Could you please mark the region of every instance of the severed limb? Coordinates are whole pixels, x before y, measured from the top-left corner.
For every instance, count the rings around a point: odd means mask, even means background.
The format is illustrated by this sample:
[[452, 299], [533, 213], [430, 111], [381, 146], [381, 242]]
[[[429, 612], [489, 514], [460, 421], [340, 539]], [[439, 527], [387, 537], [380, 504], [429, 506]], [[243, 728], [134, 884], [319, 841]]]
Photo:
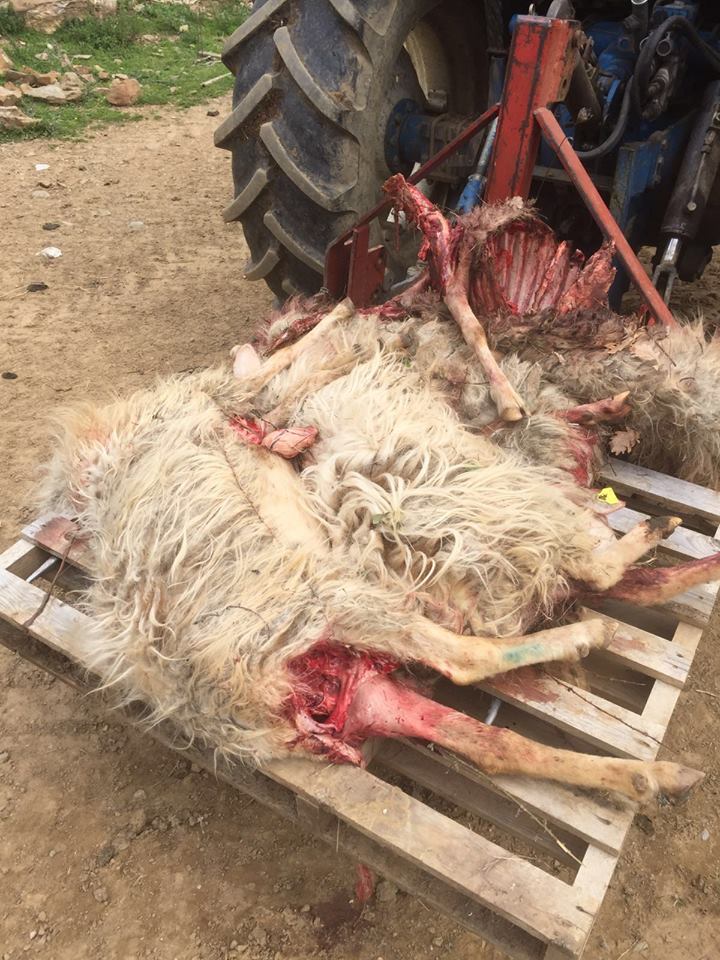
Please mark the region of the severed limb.
[[622, 419], [630, 413], [631, 407], [627, 400], [631, 391], [626, 391], [612, 397], [576, 406], [566, 410], [558, 411], [557, 416], [566, 421], [586, 426], [598, 424], [604, 422], [614, 422]]
[[396, 738], [411, 737], [430, 741], [462, 755], [488, 774], [518, 774], [583, 787], [616, 791], [634, 800], [644, 802], [652, 799], [660, 793], [677, 799], [684, 796], [705, 776], [700, 772], [671, 762], [648, 762], [587, 755], [549, 747], [525, 738], [509, 730], [487, 725], [429, 699], [386, 674], [366, 673], [355, 689], [340, 735], [344, 743], [357, 744], [372, 736]]
[[452, 227], [436, 206], [416, 188], [406, 182], [398, 173], [386, 182], [384, 190], [420, 229], [430, 252], [430, 276], [432, 284], [438, 289], [469, 346], [473, 349], [488, 380], [491, 393], [503, 421], [516, 421], [522, 419], [524, 412], [522, 401], [499, 366], [488, 344], [484, 328], [473, 311], [469, 303], [470, 267], [475, 239], [460, 226]]
[[244, 385], [254, 392], [259, 392], [276, 375], [289, 367], [301, 354], [325, 338], [332, 328], [353, 316], [355, 309], [351, 301], [347, 297], [337, 305], [300, 339], [274, 353], [259, 365], [254, 364], [246, 345], [234, 352], [234, 369], [237, 377], [245, 377]]
[[637, 524], [629, 532], [593, 553], [590, 562], [591, 566], [580, 576], [583, 581], [598, 590], [608, 590], [623, 580], [629, 567], [670, 535], [682, 521], [679, 517], [664, 516], [666, 517], [652, 517]]
[[710, 556], [669, 567], [655, 567], [635, 566], [626, 571], [617, 584], [602, 594], [603, 598], [610, 598], [645, 605], [651, 605], [663, 602], [693, 587], [720, 579], [720, 552]]

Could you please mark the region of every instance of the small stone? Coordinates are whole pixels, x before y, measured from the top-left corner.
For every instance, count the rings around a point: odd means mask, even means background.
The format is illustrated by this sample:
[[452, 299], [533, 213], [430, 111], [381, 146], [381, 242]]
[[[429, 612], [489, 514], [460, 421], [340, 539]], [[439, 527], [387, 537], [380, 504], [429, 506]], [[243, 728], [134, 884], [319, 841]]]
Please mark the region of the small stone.
[[444, 942], [443, 938], [441, 937], [436, 937], [433, 941], [433, 945], [436, 947], [442, 947]]
[[655, 829], [652, 821], [646, 814], [636, 814], [636, 820], [637, 826], [645, 833], [650, 836], [654, 835]]
[[128, 226], [130, 230], [136, 231], [144, 229], [145, 225], [144, 221], [138, 220], [133, 220], [128, 222]]
[[93, 895], [96, 901], [100, 903], [107, 903], [109, 900], [109, 895], [106, 887], [102, 886], [96, 887], [93, 891]]
[[310, 912], [311, 908], [309, 904], [304, 904], [301, 909], [301, 913], [306, 913]]
[[28, 84], [21, 84], [21, 89], [23, 94], [32, 98], [41, 100], [52, 105], [59, 105], [68, 102], [71, 98], [65, 90], [59, 84], [50, 84], [43, 86], [35, 87]]
[[141, 84], [135, 78], [120, 79], [116, 78], [112, 80], [109, 88], [106, 93], [106, 100], [112, 105], [122, 107], [134, 104], [138, 99], [142, 90]]
[[707, 841], [710, 837], [710, 832], [706, 829], [704, 829], [701, 833], [700, 837], [702, 841]]
[[177, 30], [181, 33], [185, 33], [189, 31], [189, 25], [187, 24], [182, 24]]
[[47, 222], [43, 224], [42, 229], [48, 231], [52, 231], [60, 228], [61, 224], [57, 222]]
[[7, 70], [13, 68], [13, 62], [4, 50], [0, 46], [0, 73], [3, 73]]
[[168, 825], [167, 821], [160, 817], [154, 817], [151, 824], [154, 829], [160, 832], [164, 832], [168, 830]]
[[117, 852], [121, 852], [125, 850], [130, 846], [130, 842], [127, 836], [123, 833], [118, 833], [114, 839], [113, 844]]
[[398, 893], [398, 889], [394, 884], [387, 880], [382, 880], [378, 882], [376, 889], [376, 899], [380, 902], [385, 903], [392, 902], [396, 897]]
[[22, 98], [22, 93], [15, 89], [11, 89], [4, 86], [0, 86], [0, 106], [10, 106], [18, 104]]
[[239, 944], [237, 940], [233, 939], [230, 944], [230, 949], [233, 950], [237, 948]]
[[50, 197], [50, 193], [45, 189], [35, 189], [31, 194], [32, 199], [46, 199]]
[[129, 820], [128, 827], [129, 831], [132, 836], [137, 836], [146, 828], [148, 821], [147, 813], [143, 808], [133, 811]]
[[41, 911], [38, 915], [38, 919], [41, 923], [45, 923], [47, 920], [47, 915], [45, 911]]
[[49, 289], [48, 284], [41, 282], [32, 282], [27, 285], [26, 290], [31, 293], [40, 292]]
[[133, 797], [133, 801], [142, 801], [146, 799], [146, 793], [143, 789], [139, 789], [134, 792]]
[[96, 859], [96, 863], [98, 867], [104, 867], [113, 860], [117, 853], [115, 846], [111, 842], [103, 846], [98, 853]]
[[75, 102], [85, 98], [86, 88], [84, 82], [77, 72], [69, 71], [60, 79], [60, 86], [66, 96], [67, 102]]
[[[9, 759], [10, 756], [8, 751], [0, 751], [0, 763], [6, 763]], [[16, 379], [17, 375], [8, 371], [8, 372], [3, 374], [3, 379]]]
[[207, 116], [211, 117], [215, 117], [219, 116], [220, 111], [216, 109], [211, 109], [206, 112]]
[[58, 259], [62, 257], [62, 252], [59, 247], [53, 246], [49, 246], [44, 248], [40, 251], [40, 255], [46, 259], [51, 260]]
[[268, 937], [267, 933], [260, 925], [256, 925], [250, 933], [248, 938], [261, 947], [266, 945]]
[[0, 106], [0, 129], [18, 130], [37, 125], [41, 122], [39, 118], [31, 117], [27, 115], [15, 105], [9, 106]]

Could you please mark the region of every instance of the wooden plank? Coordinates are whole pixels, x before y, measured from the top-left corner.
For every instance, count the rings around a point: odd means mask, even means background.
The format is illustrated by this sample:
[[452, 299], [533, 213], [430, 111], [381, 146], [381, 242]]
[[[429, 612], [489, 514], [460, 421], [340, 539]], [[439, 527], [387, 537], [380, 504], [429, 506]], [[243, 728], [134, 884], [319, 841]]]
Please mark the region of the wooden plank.
[[564, 681], [560, 681], [546, 673], [542, 668], [528, 667], [497, 676], [477, 686], [531, 714], [550, 722], [562, 730], [618, 756], [650, 760], [655, 757], [665, 731], [662, 726]]
[[[667, 556], [677, 559], [692, 559], [706, 557], [720, 551], [720, 540], [695, 531], [681, 525], [673, 532], [669, 538], [662, 540], [658, 546], [658, 550]], [[648, 514], [628, 508], [623, 508], [607, 516], [610, 527], [617, 533], [624, 534], [639, 523], [648, 518]]]
[[[666, 683], [656, 682], [648, 698], [643, 711], [643, 717], [649, 719], [666, 726], [670, 720], [680, 694], [679, 689]], [[681, 623], [677, 626], [673, 639], [674, 644], [683, 652], [691, 664], [702, 636], [703, 632], [701, 628], [685, 623]]]
[[21, 530], [22, 537], [26, 540], [41, 547], [54, 556], [61, 558], [65, 557], [67, 562], [71, 564], [84, 573], [88, 573], [88, 549], [86, 539], [72, 539], [78, 536], [79, 530], [76, 523], [69, 518], [61, 516], [42, 516]]
[[584, 843], [596, 845], [610, 853], [618, 853], [637, 808], [636, 804], [620, 795], [600, 794], [596, 796], [593, 792], [544, 780], [517, 776], [500, 775], [491, 777], [460, 757], [441, 748], [434, 747], [430, 750], [413, 740], [410, 744], [416, 751], [431, 752], [435, 761], [462, 775], [465, 779], [484, 787], [497, 790], [500, 795], [517, 799], [525, 809], [543, 821], [554, 825], [563, 833], [575, 837]]
[[582, 949], [591, 923], [599, 908], [597, 899], [573, 888], [522, 859], [509, 856], [506, 850], [475, 834], [364, 770], [340, 765], [321, 765], [291, 759], [271, 762], [265, 769], [267, 775], [332, 811], [337, 817], [411, 862], [420, 865], [447, 884], [515, 923], [534, 937], [576, 953]]
[[47, 554], [37, 547], [23, 540], [19, 540], [6, 549], [0, 556], [0, 569], [10, 570], [22, 579], [30, 576], [47, 558]]
[[[91, 628], [90, 618], [61, 601], [51, 597], [42, 612], [28, 628], [30, 635], [44, 642], [82, 665], [80, 637]], [[46, 596], [45, 591], [23, 580], [6, 570], [0, 570], [0, 618], [12, 625], [21, 626], [30, 620], [40, 607]]]
[[[589, 846], [574, 882], [574, 886], [592, 894], [602, 902], [606, 894], [618, 861], [618, 858], [596, 847]], [[568, 953], [550, 944], [546, 949], [542, 960], [567, 960]]]
[[[465, 776], [460, 769], [453, 769], [439, 760], [437, 754], [425, 748], [399, 742], [386, 741], [377, 756], [382, 765], [422, 786], [459, 807], [530, 843], [535, 847], [547, 853], [563, 864], [577, 868], [586, 846], [559, 828], [551, 832], [543, 828], [543, 823], [527, 814], [514, 800], [500, 794], [488, 777], [486, 786], [477, 779]], [[559, 844], [552, 834], [558, 836]]]
[[640, 495], [672, 511], [699, 516], [714, 522], [716, 526], [720, 523], [720, 495], [710, 489], [611, 457], [601, 471], [601, 479], [619, 493]]
[[624, 798], [608, 796], [604, 801], [595, 797], [589, 791], [526, 777], [495, 776], [491, 779], [504, 791], [518, 798], [526, 808], [582, 839], [595, 844], [610, 853], [619, 853], [636, 811], [636, 806]]
[[[619, 624], [614, 638], [610, 645], [597, 653], [605, 659], [630, 666], [638, 672], [650, 677], [661, 679], [675, 686], [681, 687], [686, 682], [692, 659], [684, 649], [678, 645], [634, 626], [615, 621]], [[615, 619], [600, 612], [583, 608], [580, 612], [583, 619], [598, 618], [608, 621]]]

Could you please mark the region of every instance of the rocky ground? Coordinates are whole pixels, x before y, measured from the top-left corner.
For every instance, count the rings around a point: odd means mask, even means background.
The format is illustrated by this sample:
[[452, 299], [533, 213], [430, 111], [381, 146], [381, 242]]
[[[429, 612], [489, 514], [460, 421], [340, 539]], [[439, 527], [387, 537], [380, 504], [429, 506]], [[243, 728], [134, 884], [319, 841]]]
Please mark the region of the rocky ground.
[[[362, 913], [350, 908], [354, 865], [261, 807], [98, 711], [94, 703], [0, 649], [0, 957], [11, 960], [28, 955], [63, 960], [184, 960], [241, 957], [247, 960], [432, 960], [501, 960], [496, 952], [385, 882]], [[156, 374], [217, 362], [246, 337], [271, 304], [265, 288], [242, 281], [243, 241], [238, 227], [223, 224], [219, 214], [230, 193], [228, 156], [212, 148], [213, 120], [204, 107], [99, 132], [89, 142], [24, 142], [0, 147], [2, 176], [0, 252], [3, 274], [0, 321], [0, 454], [0, 550], [33, 515], [29, 504], [35, 471], [48, 450], [42, 421], [55, 405], [85, 397], [100, 401], [150, 382]], [[678, 755], [709, 772], [703, 788], [682, 808], [653, 808], [637, 820], [586, 954], [587, 960], [713, 960], [720, 955], [720, 787], [717, 745], [720, 741], [717, 632], [708, 632], [668, 734], [668, 755]], [[717, 312], [716, 273], [684, 303]], [[63, 252], [49, 263], [38, 252], [50, 244]], [[48, 289], [30, 294], [29, 283], [46, 284]]]

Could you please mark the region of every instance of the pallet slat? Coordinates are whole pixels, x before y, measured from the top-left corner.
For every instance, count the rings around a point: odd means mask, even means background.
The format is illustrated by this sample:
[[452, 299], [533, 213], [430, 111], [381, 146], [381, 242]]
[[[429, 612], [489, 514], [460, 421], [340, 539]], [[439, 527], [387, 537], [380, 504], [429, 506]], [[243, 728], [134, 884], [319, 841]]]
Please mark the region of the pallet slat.
[[720, 495], [710, 489], [611, 457], [601, 472], [602, 479], [623, 495], [640, 495], [651, 501], [671, 510], [702, 517], [714, 522], [716, 526], [720, 524]]
[[78, 527], [71, 519], [61, 516], [44, 517], [38, 519], [22, 529], [21, 536], [29, 542], [38, 545], [54, 556], [65, 559], [83, 573], [87, 573], [87, 543], [82, 539], [72, 539], [78, 532]]
[[486, 785], [441, 762], [433, 752], [410, 744], [388, 741], [381, 746], [377, 759], [393, 772], [398, 773], [467, 811], [509, 832], [530, 842], [562, 863], [573, 866], [577, 865], [584, 852], [584, 846], [571, 836], [562, 831], [561, 846], [553, 837], [554, 831], [544, 830], [542, 823], [523, 812], [516, 803], [495, 791], [488, 777]]
[[482, 838], [364, 770], [342, 766], [321, 765], [299, 760], [283, 760], [270, 763], [265, 770], [271, 777], [326, 808], [361, 832], [380, 840], [389, 848], [412, 862], [423, 865], [426, 870], [517, 924], [529, 934], [576, 953], [581, 948], [599, 905], [596, 897], [577, 890], [524, 860], [510, 856], [503, 848]]
[[[619, 623], [617, 631], [611, 644], [600, 652], [603, 658], [628, 666], [645, 675], [681, 687], [686, 681], [692, 659], [684, 649], [673, 643], [641, 629], [627, 624]], [[597, 611], [583, 609], [580, 614], [584, 619], [599, 618], [613, 622], [613, 618]]]
[[[657, 549], [667, 556], [679, 559], [688, 559], [703, 558], [720, 551], [720, 540], [681, 526], [673, 532], [669, 538], [662, 540]], [[649, 515], [630, 508], [622, 508], [609, 515], [607, 519], [611, 527], [616, 533], [624, 534], [641, 522], [647, 519]]]
[[[523, 807], [539, 818], [584, 842], [595, 845], [611, 853], [618, 853], [636, 809], [631, 801], [620, 798], [598, 797], [587, 791], [551, 782], [526, 777], [503, 775], [490, 777], [477, 771], [472, 765], [453, 754], [440, 749], [432, 749], [432, 755], [434, 760], [471, 782], [497, 789], [501, 796], [511, 796], [518, 799]], [[413, 742], [411, 748], [420, 752], [430, 752], [429, 748]]]
[[545, 673], [542, 668], [528, 667], [492, 678], [477, 685], [482, 689], [532, 715], [548, 721], [563, 731], [621, 757], [651, 759], [655, 757], [664, 733], [662, 726], [598, 696]]

